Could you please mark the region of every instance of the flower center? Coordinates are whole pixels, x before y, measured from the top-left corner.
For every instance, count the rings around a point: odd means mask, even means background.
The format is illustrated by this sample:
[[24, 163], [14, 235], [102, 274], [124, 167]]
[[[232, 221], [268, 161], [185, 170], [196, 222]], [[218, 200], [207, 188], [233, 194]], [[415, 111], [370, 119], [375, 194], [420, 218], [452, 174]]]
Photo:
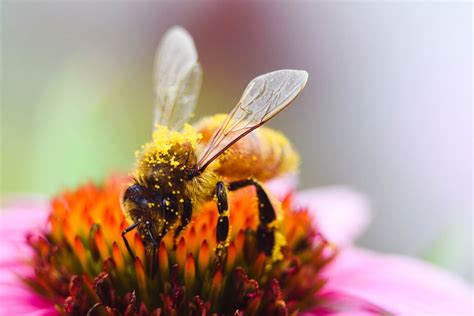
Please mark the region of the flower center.
[[283, 237], [280, 259], [275, 261], [257, 250], [255, 233], [258, 223], [257, 202], [254, 189], [244, 189], [237, 191], [230, 196], [229, 202], [231, 231], [228, 246], [223, 256], [217, 257], [215, 253], [215, 230], [218, 212], [214, 203], [205, 204], [184, 230], [176, 238], [170, 233], [160, 243], [157, 258], [158, 272], [152, 276], [149, 272], [152, 264], [152, 252], [143, 245], [140, 235], [136, 234], [128, 239], [133, 248], [136, 258], [130, 257], [121, 239], [121, 232], [128, 224], [121, 210], [119, 197], [126, 183], [125, 178], [113, 177], [100, 187], [90, 184], [82, 186], [75, 191], [62, 193], [51, 201], [52, 209], [49, 219], [50, 229], [37, 236], [29, 236], [29, 243], [35, 251], [31, 263], [35, 270], [35, 276], [25, 280], [37, 292], [50, 299], [61, 313], [73, 315], [100, 315], [105, 312], [111, 315], [165, 315], [188, 314], [210, 315], [214, 313], [235, 315], [270, 314], [283, 315], [312, 307], [316, 304], [315, 295], [324, 283], [318, 272], [335, 256], [335, 251], [313, 227], [307, 211], [292, 209], [291, 194], [281, 202], [279, 232]]

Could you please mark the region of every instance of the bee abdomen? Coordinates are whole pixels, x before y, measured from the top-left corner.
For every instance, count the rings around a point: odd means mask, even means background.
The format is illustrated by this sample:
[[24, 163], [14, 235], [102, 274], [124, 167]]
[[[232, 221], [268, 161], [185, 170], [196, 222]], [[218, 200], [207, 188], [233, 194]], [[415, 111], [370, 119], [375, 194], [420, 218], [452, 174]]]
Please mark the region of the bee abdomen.
[[[299, 163], [299, 156], [288, 139], [281, 133], [275, 130], [269, 128], [261, 127], [242, 138], [225, 151], [219, 158], [219, 166], [216, 171], [221, 175], [227, 178], [254, 178], [260, 181], [265, 181], [285, 173], [297, 171]], [[204, 118], [196, 126], [197, 130], [203, 134], [203, 140], [204, 146], [225, 118], [225, 115], [216, 115], [216, 116]]]

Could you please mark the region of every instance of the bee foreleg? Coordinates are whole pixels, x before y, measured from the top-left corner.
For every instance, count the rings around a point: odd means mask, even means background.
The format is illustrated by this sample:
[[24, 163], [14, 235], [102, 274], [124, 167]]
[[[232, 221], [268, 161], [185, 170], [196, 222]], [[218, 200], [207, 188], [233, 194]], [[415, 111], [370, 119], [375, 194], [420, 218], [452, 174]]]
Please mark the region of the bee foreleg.
[[101, 307], [105, 307], [104, 303], [98, 302], [94, 304], [88, 311], [86, 315], [87, 316], [91, 316], [94, 311], [98, 308]]
[[137, 228], [138, 224], [139, 223], [134, 223], [134, 224], [124, 229], [121, 234], [123, 240], [130, 255], [132, 259], [133, 261], [135, 257], [132, 251], [128, 241], [125, 235], [136, 228]]
[[229, 230], [229, 225], [227, 193], [225, 184], [220, 180], [216, 185], [217, 208], [218, 208], [219, 215], [216, 228], [216, 239], [217, 243], [216, 252], [219, 258], [222, 256], [225, 249]]
[[157, 262], [156, 255], [158, 243], [159, 242], [155, 239], [151, 230], [151, 222], [147, 221], [146, 223], [147, 227], [147, 233], [150, 240], [152, 244], [152, 253], [151, 272], [151, 276], [152, 278], [155, 274], [157, 269]]
[[257, 243], [259, 250], [263, 250], [266, 256], [271, 256], [273, 252], [273, 248], [275, 244], [275, 229], [271, 225], [276, 219], [275, 211], [271, 202], [267, 194], [261, 185], [253, 179], [244, 180], [233, 182], [228, 185], [228, 190], [233, 191], [248, 186], [255, 186], [258, 200], [259, 217], [260, 223], [257, 229]]

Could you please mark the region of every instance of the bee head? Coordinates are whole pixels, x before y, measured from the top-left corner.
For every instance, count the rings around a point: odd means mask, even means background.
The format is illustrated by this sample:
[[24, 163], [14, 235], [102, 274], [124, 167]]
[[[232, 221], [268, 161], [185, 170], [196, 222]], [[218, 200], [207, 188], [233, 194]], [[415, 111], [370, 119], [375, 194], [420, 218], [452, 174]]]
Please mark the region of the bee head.
[[164, 194], [156, 190], [151, 189], [138, 183], [134, 183], [127, 188], [123, 196], [123, 204], [125, 213], [136, 223], [151, 223], [153, 228], [153, 232], [155, 236], [160, 236], [164, 228], [172, 226], [177, 220], [179, 212], [179, 204], [175, 196], [171, 194]]

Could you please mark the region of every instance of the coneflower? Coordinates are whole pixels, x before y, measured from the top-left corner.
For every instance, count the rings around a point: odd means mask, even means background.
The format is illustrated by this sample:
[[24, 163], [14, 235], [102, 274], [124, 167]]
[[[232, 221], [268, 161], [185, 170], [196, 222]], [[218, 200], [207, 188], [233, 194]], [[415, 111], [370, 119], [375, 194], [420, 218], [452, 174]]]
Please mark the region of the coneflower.
[[274, 201], [280, 211], [279, 233], [284, 241], [278, 261], [267, 257], [262, 252], [257, 251], [255, 230], [258, 224], [257, 200], [253, 189], [242, 189], [230, 196], [230, 215], [231, 229], [229, 243], [224, 256], [216, 257], [215, 227], [218, 213], [214, 203], [205, 204], [200, 212], [176, 238], [170, 233], [162, 240], [156, 256], [158, 271], [154, 276], [150, 273], [152, 262], [151, 252], [146, 250], [138, 233], [129, 237], [135, 253], [135, 258], [130, 257], [121, 239], [121, 231], [129, 225], [122, 213], [119, 198], [125, 183], [124, 179], [115, 177], [100, 187], [90, 184], [85, 185], [74, 191], [63, 192], [52, 200], [49, 219], [50, 229], [28, 238], [29, 244], [35, 251], [31, 263], [35, 271], [34, 276], [24, 280], [37, 292], [54, 302], [58, 311], [70, 315], [99, 315], [104, 312], [110, 315], [208, 315], [216, 313], [230, 315], [286, 315], [309, 309], [317, 304], [314, 296], [325, 283], [318, 273], [335, 255], [335, 250], [314, 227], [307, 210], [292, 208], [291, 193], [281, 202]]
[[[127, 179], [113, 176], [102, 185], [86, 184], [73, 191], [66, 191], [53, 198], [49, 206], [22, 201], [8, 204], [1, 212], [0, 241], [0, 315], [52, 316], [57, 315], [344, 315], [472, 315], [472, 287], [446, 272], [420, 261], [401, 256], [381, 255], [351, 246], [351, 239], [356, 237], [364, 224], [366, 205], [363, 198], [349, 190], [337, 188], [295, 194], [285, 189], [290, 185], [270, 186], [269, 192], [277, 193], [279, 199], [273, 201], [280, 214], [279, 231], [284, 238], [279, 259], [266, 257], [255, 248], [256, 202], [253, 190], [245, 189], [235, 192], [230, 198], [232, 228], [226, 253], [220, 260], [215, 257], [215, 222], [217, 218], [214, 203], [207, 204], [178, 237], [167, 236], [159, 246], [157, 261], [158, 269], [155, 275], [150, 274], [151, 257], [138, 235], [128, 237], [136, 256], [130, 257], [121, 239], [121, 231], [127, 225], [118, 200]], [[308, 209], [294, 206], [308, 204]], [[336, 241], [337, 247], [325, 239]]]

